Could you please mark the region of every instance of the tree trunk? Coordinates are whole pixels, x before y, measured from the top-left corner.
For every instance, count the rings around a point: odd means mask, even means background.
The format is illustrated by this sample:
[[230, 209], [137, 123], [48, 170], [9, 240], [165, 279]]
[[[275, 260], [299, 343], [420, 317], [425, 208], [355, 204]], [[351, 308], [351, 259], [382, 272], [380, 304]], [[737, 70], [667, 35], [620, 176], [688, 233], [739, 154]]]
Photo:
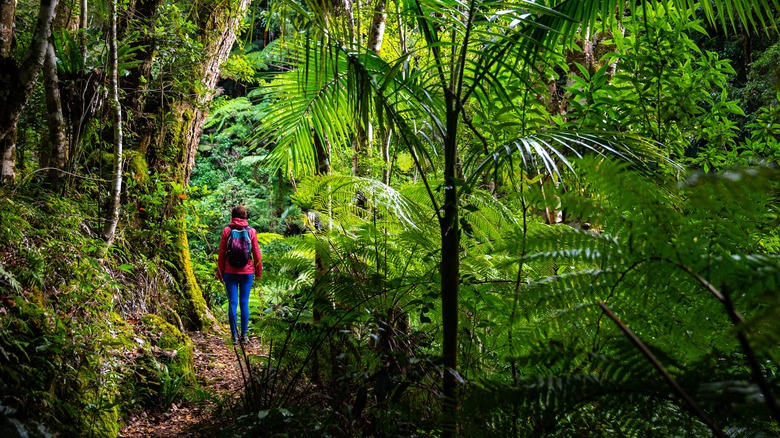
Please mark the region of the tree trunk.
[[118, 92], [118, 71], [117, 36], [117, 0], [110, 0], [109, 35], [110, 87], [110, 105], [114, 126], [113, 130], [114, 136], [113, 179], [106, 220], [103, 230], [102, 235], [108, 246], [112, 244], [119, 219], [122, 181], [123, 153], [122, 115]]
[[441, 277], [442, 326], [442, 356], [444, 369], [443, 384], [444, 405], [443, 414], [444, 426], [443, 437], [457, 436], [457, 399], [458, 373], [457, 368], [459, 285], [459, 240], [457, 170], [457, 134], [459, 103], [453, 94], [448, 89], [446, 93], [447, 111], [447, 128], [444, 149], [445, 166], [444, 171], [444, 183], [445, 197], [443, 207], [443, 215], [440, 221], [440, 229], [442, 248], [440, 271]]
[[[313, 288], [314, 302], [312, 314], [312, 319], [315, 324], [321, 321], [323, 316], [322, 307], [328, 301], [328, 297], [322, 293], [323, 286], [321, 286], [327, 273], [329, 268], [323, 256], [321, 247], [318, 244], [315, 248], [315, 275], [313, 281]], [[316, 175], [329, 175], [331, 170], [330, 163], [330, 149], [315, 131], [313, 139], [317, 161]], [[312, 365], [311, 380], [317, 384], [321, 384], [321, 377], [318, 351], [315, 351], [312, 360]], [[324, 223], [321, 230], [316, 226], [316, 217], [312, 221], [315, 225], [313, 232], [318, 234], [324, 230]]]
[[374, 10], [371, 27], [369, 31], [367, 47], [378, 55], [381, 50], [385, 32], [387, 18], [386, 5], [386, 0], [376, 0], [376, 4]]
[[88, 0], [80, 0], [79, 22], [80, 38], [80, 46], [82, 58], [85, 63], [87, 59], [87, 38], [88, 16]]
[[[352, 170], [352, 175], [362, 177], [368, 176], [369, 170], [367, 164], [367, 160], [370, 156], [370, 142], [366, 127], [364, 127], [363, 123], [358, 115], [356, 122], [356, 129], [353, 141]], [[367, 124], [371, 122], [366, 122]]]
[[217, 333], [221, 331], [219, 324], [209, 310], [195, 276], [189, 250], [186, 226], [186, 221], [180, 217], [176, 222], [176, 231], [172, 245], [173, 257], [171, 261], [177, 268], [174, 273], [182, 293], [183, 314], [188, 320], [190, 325], [201, 330]]
[[203, 25], [204, 50], [206, 58], [202, 71], [198, 72], [198, 77], [202, 78], [201, 82], [203, 93], [199, 91], [201, 87], [197, 87], [193, 84], [193, 95], [197, 96], [195, 102], [186, 104], [183, 112], [191, 112], [193, 116], [189, 120], [189, 125], [181, 134], [183, 152], [185, 152], [184, 183], [188, 183], [195, 162], [195, 158], [207, 112], [207, 107], [213, 98], [220, 72], [220, 66], [228, 57], [236, 38], [236, 31], [241, 23], [243, 15], [251, 0], [240, 0], [239, 5], [233, 5], [229, 2], [222, 2], [217, 5], [204, 5], [205, 12], [211, 12]]
[[[15, 181], [16, 131], [18, 121], [32, 93], [35, 83], [43, 65], [51, 31], [51, 24], [54, 17], [57, 4], [57, 0], [41, 0], [35, 32], [28, 53], [21, 66], [17, 66], [15, 59], [13, 39], [13, 27], [15, 12], [15, 2], [11, 0], [3, 0], [0, 4], [0, 79], [0, 155], [2, 159], [0, 166], [0, 183], [6, 183]], [[10, 23], [11, 29], [6, 28]]]
[[0, 164], [0, 185], [13, 182], [15, 178], [15, 172], [16, 150], [15, 146], [16, 134], [16, 126], [13, 126], [11, 130], [2, 138], [0, 138], [0, 151], [2, 152]]
[[[154, 119], [159, 112], [159, 102], [154, 99], [146, 99], [149, 95], [149, 85], [152, 81], [152, 68], [156, 47], [156, 43], [153, 37], [155, 24], [159, 14], [159, 8], [162, 4], [163, 0], [138, 0], [130, 3], [124, 20], [120, 20], [120, 29], [118, 29], [120, 36], [134, 31], [141, 30], [138, 45], [139, 49], [134, 52], [134, 60], [138, 62], [138, 66], [130, 70], [129, 74], [121, 79], [121, 88], [127, 91], [123, 97], [122, 106], [127, 116], [127, 129], [138, 138], [137, 149], [142, 156], [146, 153], [154, 135]], [[130, 28], [131, 20], [140, 20], [140, 24]]]
[[45, 58], [43, 71], [44, 75], [44, 84], [47, 113], [48, 139], [48, 147], [42, 155], [41, 166], [50, 168], [47, 173], [49, 182], [55, 185], [62, 180], [63, 175], [62, 171], [66, 168], [68, 159], [68, 144], [66, 132], [66, 126], [63, 114], [54, 46], [50, 38]]
[[[368, 113], [368, 108], [361, 108], [356, 119], [356, 130], [355, 137], [353, 141], [353, 155], [352, 159], [353, 171], [353, 175], [358, 176], [367, 176], [369, 170], [366, 164], [366, 159], [371, 156], [371, 139], [372, 127], [370, 118], [366, 116]], [[371, 26], [369, 29], [367, 48], [378, 55], [381, 49], [384, 37], [387, 17], [385, 0], [376, 0]], [[380, 149], [384, 158], [383, 144], [381, 142]], [[384, 136], [379, 140], [384, 142]]]
[[[186, 94], [191, 99], [174, 102], [165, 112], [165, 116], [147, 113], [148, 117], [156, 119], [146, 152], [147, 160], [162, 180], [169, 180], [176, 186], [186, 187], [192, 171], [209, 103], [213, 98], [220, 71], [220, 66], [227, 58], [236, 39], [236, 31], [250, 0], [241, 0], [237, 5], [226, 2], [213, 3], [209, 2], [201, 3], [199, 9], [201, 21], [198, 25], [200, 39], [203, 45], [204, 61], [195, 65], [190, 71], [183, 71], [182, 75], [192, 78], [190, 91]], [[171, 219], [177, 222], [177, 233], [171, 246], [165, 253], [171, 254], [174, 269], [182, 294], [184, 313], [194, 328], [219, 331], [219, 325], [207, 307], [200, 288], [195, 279], [189, 249], [183, 210], [179, 209]]]
[[[48, 182], [54, 187], [60, 187], [64, 180], [65, 172], [69, 164], [69, 147], [68, 130], [63, 107], [61, 86], [56, 59], [54, 40], [54, 35], [50, 35], [43, 66], [44, 92], [48, 133], [48, 142], [41, 150], [39, 159], [41, 168], [48, 168], [47, 175]], [[71, 9], [72, 4], [68, 2], [59, 2], [57, 6], [52, 24], [52, 34], [64, 31], [78, 31], [78, 17]]]
[[14, 25], [16, 0], [0, 0], [0, 59], [4, 59], [12, 55], [12, 49], [14, 45]]
[[383, 165], [381, 177], [382, 182], [387, 185], [390, 185], [391, 173], [390, 148], [393, 132], [390, 128], [384, 126], [380, 128], [380, 137], [381, 141], [380, 148], [380, 152], [382, 159]]

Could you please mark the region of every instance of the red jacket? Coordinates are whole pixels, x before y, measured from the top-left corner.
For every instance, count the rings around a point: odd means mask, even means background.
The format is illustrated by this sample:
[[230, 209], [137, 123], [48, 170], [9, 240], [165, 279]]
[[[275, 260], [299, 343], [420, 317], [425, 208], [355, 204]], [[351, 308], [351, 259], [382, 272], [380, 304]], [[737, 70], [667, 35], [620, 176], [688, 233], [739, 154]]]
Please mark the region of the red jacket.
[[218, 278], [221, 280], [224, 273], [235, 274], [253, 274], [259, 279], [262, 275], [262, 255], [258, 244], [256, 231], [252, 228], [249, 229], [252, 249], [252, 261], [242, 268], [237, 268], [227, 263], [226, 253], [228, 238], [232, 229], [240, 229], [248, 226], [247, 220], [239, 218], [233, 218], [229, 226], [225, 227], [223, 230], [219, 247], [217, 271]]

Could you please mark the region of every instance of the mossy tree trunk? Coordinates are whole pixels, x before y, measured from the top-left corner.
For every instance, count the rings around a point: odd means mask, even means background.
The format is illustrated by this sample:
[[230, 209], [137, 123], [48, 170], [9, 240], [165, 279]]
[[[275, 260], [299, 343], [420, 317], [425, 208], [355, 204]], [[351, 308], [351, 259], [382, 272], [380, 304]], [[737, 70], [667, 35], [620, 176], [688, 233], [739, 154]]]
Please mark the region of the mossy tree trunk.
[[186, 230], [186, 223], [183, 218], [179, 218], [176, 236], [171, 249], [172, 259], [170, 260], [177, 268], [175, 273], [182, 292], [182, 308], [184, 315], [195, 328], [215, 333], [221, 331], [218, 321], [213, 316], [209, 310], [195, 276], [190, 255]]
[[155, 60], [155, 54], [158, 44], [154, 36], [154, 30], [158, 20], [163, 0], [134, 0], [129, 3], [123, 17], [120, 17], [118, 32], [120, 39], [135, 32], [139, 33], [138, 48], [134, 53], [134, 60], [139, 64], [134, 68], [130, 69], [128, 74], [120, 79], [121, 89], [128, 90], [122, 97], [122, 106], [127, 116], [127, 129], [138, 139], [137, 148], [141, 155], [145, 154], [149, 147], [156, 123], [155, 118], [160, 112], [161, 103], [159, 93], [150, 92], [150, 85], [154, 81], [152, 68]]
[[34, 86], [42, 69], [51, 31], [51, 24], [55, 14], [57, 0], [41, 0], [35, 31], [26, 56], [21, 64], [18, 64], [14, 34], [15, 18], [17, 14], [15, 0], [1, 0], [0, 5], [0, 52], [0, 183], [9, 183], [15, 180], [16, 141], [17, 123], [32, 94]]
[[[227, 58], [236, 39], [236, 33], [250, 0], [218, 0], [198, 3], [198, 37], [203, 46], [204, 62], [182, 70], [182, 78], [191, 78], [185, 98], [173, 102], [166, 108], [165, 115], [147, 113], [155, 122], [150, 131], [148, 141], [142, 138], [138, 144], [147, 145], [142, 151], [151, 167], [161, 179], [171, 181], [174, 187], [186, 187], [189, 181], [209, 104], [214, 95], [221, 65]], [[195, 277], [189, 251], [184, 212], [180, 209], [174, 209], [172, 220], [176, 222], [174, 238], [171, 247], [164, 250], [170, 261], [175, 267], [174, 272], [182, 292], [182, 313], [194, 328], [219, 332], [219, 325], [210, 312]]]
[[62, 171], [66, 168], [68, 159], [68, 145], [65, 120], [63, 115], [56, 62], [56, 57], [53, 43], [49, 41], [44, 64], [44, 81], [45, 99], [47, 111], [48, 143], [39, 156], [41, 167], [48, 167], [47, 175], [50, 182], [57, 185], [62, 179], [63, 175]]

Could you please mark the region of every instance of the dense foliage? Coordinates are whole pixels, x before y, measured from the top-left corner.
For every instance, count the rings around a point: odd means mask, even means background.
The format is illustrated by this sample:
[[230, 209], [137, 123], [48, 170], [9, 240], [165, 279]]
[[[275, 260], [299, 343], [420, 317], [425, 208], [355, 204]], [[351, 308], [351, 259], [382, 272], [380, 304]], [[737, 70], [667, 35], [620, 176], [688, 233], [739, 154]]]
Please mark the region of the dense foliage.
[[[116, 436], [122, 416], [145, 409], [168, 409], [173, 402], [185, 395], [184, 390], [192, 381], [192, 348], [177, 315], [175, 283], [166, 270], [166, 261], [148, 251], [138, 252], [150, 238], [164, 239], [164, 232], [128, 229], [108, 252], [100, 236], [95, 204], [89, 198], [67, 199], [34, 186], [19, 186], [26, 195], [4, 193], [0, 199], [0, 252], [3, 262], [0, 277], [2, 288], [0, 312], [0, 380], [3, 419], [0, 430], [4, 436], [50, 434]], [[189, 389], [186, 395], [192, 399], [204, 396]], [[162, 315], [179, 325], [172, 325], [157, 315]]]
[[[776, 98], [762, 91], [762, 105], [750, 105], [743, 91], [756, 86], [756, 76], [738, 83], [737, 56], [706, 38], [723, 30], [705, 18], [707, 12], [657, 2], [633, 9], [618, 22], [604, 16], [593, 28], [564, 28], [565, 41], [545, 40], [536, 24], [510, 7], [492, 17], [486, 4], [473, 22], [447, 14], [453, 9], [476, 14], [473, 4], [434, 4], [398, 5], [398, 19], [387, 23], [390, 45], [378, 52], [369, 46], [378, 9], [345, 11], [307, 4], [304, 8], [277, 6], [267, 27], [288, 28], [287, 39], [265, 47], [257, 88], [224, 104], [213, 116], [227, 133], [236, 108], [255, 118], [250, 162], [290, 175], [306, 233], [269, 246], [270, 269], [262, 287], [265, 313], [254, 326], [272, 346], [271, 357], [247, 394], [260, 414], [245, 426], [256, 431], [302, 433], [316, 429], [337, 435], [447, 435], [454, 415], [463, 435], [527, 436], [704, 435], [753, 436], [777, 432], [777, 331], [772, 327], [777, 301], [777, 165]], [[446, 271], [446, 213], [448, 184], [457, 188], [458, 271]], [[446, 272], [457, 276], [457, 362], [447, 362]], [[459, 409], [441, 407], [441, 378], [457, 374]], [[771, 56], [775, 42], [757, 32], [754, 57]], [[445, 167], [453, 146], [460, 155], [450, 178]], [[492, 26], [504, 18], [519, 30], [515, 35]], [[555, 21], [541, 7], [535, 17], [550, 26]], [[593, 153], [614, 158], [578, 161], [573, 157]], [[466, 97], [453, 104], [447, 93], [455, 88]], [[464, 131], [456, 131], [450, 117], [462, 118]], [[429, 7], [433, 22], [419, 21]], [[272, 209], [284, 208], [268, 197]]]
[[[14, 2], [15, 44], [0, 31], [0, 100], [27, 86], [18, 121], [8, 125], [10, 110], [0, 109], [2, 164], [0, 195], [0, 435], [117, 436], [123, 419], [141, 411], [164, 412], [174, 403], [209, 399], [194, 377], [188, 329], [215, 330], [225, 321], [226, 297], [214, 273], [218, 240], [233, 205], [245, 204], [262, 246], [265, 272], [251, 296], [251, 335], [267, 347], [268, 355], [245, 358], [245, 389], [234, 409], [221, 412], [226, 435], [353, 436], [773, 436], [780, 433], [779, 375], [780, 249], [780, 66], [777, 1], [427, 1], [318, 2], [283, 0], [253, 4], [232, 0], [197, 2], [133, 2], [118, 5], [118, 83], [110, 84], [107, 8], [89, 8], [89, 20], [76, 20], [83, 5], [60, 5], [50, 24], [51, 38], [42, 39], [33, 17], [49, 3]], [[104, 236], [111, 186], [122, 182], [120, 220], [114, 236]], [[126, 149], [121, 152], [107, 91], [119, 85]], [[44, 81], [23, 82], [35, 69], [28, 52], [57, 63], [41, 69]], [[217, 65], [234, 45], [215, 90]], [[245, 20], [235, 45], [233, 33], [241, 16]]]

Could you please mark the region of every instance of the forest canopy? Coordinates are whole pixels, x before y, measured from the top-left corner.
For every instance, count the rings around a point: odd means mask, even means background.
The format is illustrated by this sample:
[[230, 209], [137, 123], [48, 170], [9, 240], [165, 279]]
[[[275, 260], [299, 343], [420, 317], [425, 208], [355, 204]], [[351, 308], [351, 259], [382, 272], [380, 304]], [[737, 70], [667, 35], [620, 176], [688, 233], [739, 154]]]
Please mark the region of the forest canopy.
[[[340, 0], [336, 2], [213, 0], [198, 3], [155, 0], [101, 3], [23, 0], [0, 4], [0, 434], [14, 436], [133, 436], [138, 416], [167, 419], [184, 406], [209, 413], [189, 418], [191, 436], [232, 435], [349, 436], [776, 436], [780, 431], [779, 375], [780, 184], [780, 4], [775, 0], [570, 1]], [[229, 344], [227, 295], [215, 271], [220, 237], [234, 206], [245, 205], [263, 253], [264, 270], [250, 296], [250, 334], [255, 346]], [[238, 392], [220, 395], [198, 369], [204, 335], [232, 353], [222, 371], [241, 382]]]

